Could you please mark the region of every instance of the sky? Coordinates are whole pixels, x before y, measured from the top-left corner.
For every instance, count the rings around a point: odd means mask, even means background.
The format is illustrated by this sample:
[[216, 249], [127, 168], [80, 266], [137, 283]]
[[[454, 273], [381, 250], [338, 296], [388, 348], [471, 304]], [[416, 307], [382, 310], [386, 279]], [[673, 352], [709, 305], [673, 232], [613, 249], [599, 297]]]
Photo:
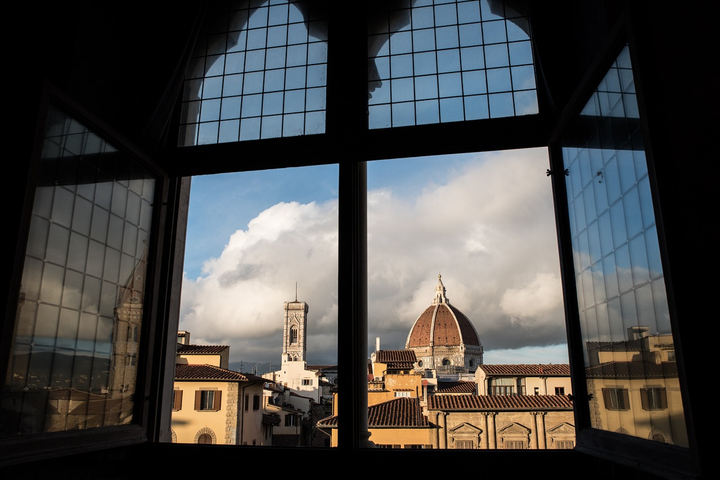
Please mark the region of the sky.
[[[431, 304], [440, 274], [450, 302], [473, 322], [485, 351], [484, 363], [568, 363], [554, 216], [546, 148], [369, 162], [368, 171], [368, 347], [373, 350], [378, 337], [382, 349], [402, 349], [415, 319]], [[262, 373], [279, 368], [282, 345], [283, 302], [297, 299], [308, 303], [308, 365], [336, 364], [337, 326], [338, 166], [332, 165], [196, 177], [192, 180], [179, 329], [190, 331], [192, 343], [230, 345], [231, 368]]]

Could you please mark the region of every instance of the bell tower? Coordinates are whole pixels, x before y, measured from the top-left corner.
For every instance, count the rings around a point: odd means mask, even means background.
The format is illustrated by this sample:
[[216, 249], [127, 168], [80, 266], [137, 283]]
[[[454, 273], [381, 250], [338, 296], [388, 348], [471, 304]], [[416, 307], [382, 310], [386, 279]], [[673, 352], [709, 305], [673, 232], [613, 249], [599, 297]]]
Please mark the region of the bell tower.
[[298, 301], [297, 296], [297, 284], [296, 291], [295, 301], [284, 302], [284, 325], [283, 342], [282, 363], [291, 362], [305, 362], [307, 345], [306, 341], [307, 337], [307, 315], [309, 308], [307, 302]]

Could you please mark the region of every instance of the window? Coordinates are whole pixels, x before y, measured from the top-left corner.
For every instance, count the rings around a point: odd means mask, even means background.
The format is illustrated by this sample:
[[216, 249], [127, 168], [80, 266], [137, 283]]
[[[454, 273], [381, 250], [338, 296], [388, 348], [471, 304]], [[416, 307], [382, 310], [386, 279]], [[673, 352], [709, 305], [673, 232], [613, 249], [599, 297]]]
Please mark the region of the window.
[[640, 396], [643, 410], [662, 410], [668, 408], [667, 401], [667, 395], [666, 388], [662, 387], [648, 387], [640, 389]]
[[573, 449], [574, 447], [574, 441], [570, 440], [559, 440], [555, 441], [555, 448], [558, 449]]
[[222, 392], [217, 390], [196, 390], [195, 405], [195, 410], [202, 411], [218, 411], [221, 407], [221, 400]]
[[563, 387], [555, 387], [555, 395], [565, 395], [565, 388]]
[[455, 440], [454, 444], [456, 449], [471, 449], [475, 448], [474, 443], [472, 440]]
[[134, 411], [139, 349], [136, 332], [143, 326], [146, 267], [151, 255], [149, 251], [155, 194], [155, 176], [130, 156], [61, 108], [49, 108], [41, 156], [42, 164], [37, 179], [23, 268], [7, 375], [2, 392], [4, 414], [0, 436], [12, 436], [132, 424]]
[[605, 408], [609, 410], [629, 410], [629, 399], [628, 390], [623, 388], [603, 388], [602, 391]]
[[255, 394], [253, 397], [253, 410], [256, 411], [260, 409], [260, 395]]
[[511, 378], [492, 378], [490, 385], [490, 395], [514, 395], [514, 380]]
[[312, 386], [314, 382], [313, 383], [313, 379], [303, 379], [302, 381], [302, 385], [305, 386]]
[[401, 3], [380, 3], [371, 14], [368, 26], [368, 105], [369, 125], [371, 129], [513, 116], [538, 113], [535, 78], [529, 21], [522, 2], [495, 3], [493, 10], [486, 1], [415, 2], [412, 7]]
[[[347, 113], [347, 122], [333, 121], [327, 121], [325, 134], [309, 135], [305, 137], [293, 137], [273, 138], [266, 144], [261, 145], [258, 141], [247, 141], [247, 149], [241, 150], [236, 150], [231, 154], [227, 154], [230, 150], [221, 148], [227, 146], [227, 142], [221, 142], [212, 145], [214, 152], [223, 152], [223, 159], [219, 161], [215, 158], [209, 158], [205, 153], [212, 150], [204, 149], [199, 149], [192, 153], [186, 152], [176, 157], [173, 156], [173, 152], [162, 152], [169, 155], [161, 155], [166, 162], [174, 168], [172, 175], [191, 175], [199, 173], [203, 174], [218, 171], [226, 171], [236, 169], [241, 169], [245, 170], [259, 168], [264, 168], [268, 165], [276, 166], [281, 163], [284, 167], [291, 163], [325, 162], [330, 155], [338, 156], [340, 142], [335, 141], [339, 138], [332, 129], [342, 130], [343, 135], [339, 137], [344, 140], [344, 145], [352, 145], [349, 154], [343, 158], [343, 164], [341, 168], [342, 195], [348, 195], [345, 199], [350, 201], [345, 203], [341, 209], [343, 213], [341, 221], [344, 225], [339, 236], [342, 244], [349, 242], [363, 242], [362, 228], [358, 231], [348, 227], [348, 222], [352, 227], [355, 220], [349, 220], [357, 206], [362, 212], [362, 205], [353, 200], [353, 194], [347, 192], [348, 187], [357, 186], [358, 182], [355, 173], [363, 167], [360, 166], [355, 170], [355, 162], [373, 161], [377, 158], [387, 158], [395, 156], [413, 155], [420, 151], [436, 153], [452, 148], [461, 151], [470, 151], [469, 145], [474, 143], [473, 150], [487, 150], [499, 148], [512, 148], [519, 145], [534, 145], [543, 144], [549, 135], [547, 126], [543, 127], [542, 123], [552, 124], [552, 120], [548, 121], [548, 117], [545, 117], [545, 106], [554, 106], [553, 100], [557, 102], [557, 106], [561, 108], [565, 105], [564, 99], [571, 96], [575, 98], [574, 91], [578, 78], [587, 73], [591, 75], [596, 72], [586, 72], [585, 68], [588, 64], [597, 65], [593, 60], [593, 48], [586, 48], [588, 44], [593, 44], [591, 35], [583, 36], [577, 32], [583, 33], [585, 24], [576, 24], [569, 21], [574, 17], [570, 15], [565, 16], [562, 8], [548, 4], [547, 8], [537, 9], [549, 13], [539, 16], [533, 13], [532, 20], [540, 20], [532, 26], [542, 27], [544, 19], [546, 29], [544, 33], [552, 32], [554, 27], [564, 27], [569, 30], [558, 29], [563, 47], [567, 46], [564, 52], [579, 51], [583, 53], [575, 56], [587, 56], [581, 59], [575, 58], [563, 58], [563, 54], [554, 52], [552, 48], [553, 44], [542, 43], [549, 35], [544, 37], [540, 34], [533, 36], [533, 40], [537, 39], [540, 44], [539, 50], [533, 50], [533, 54], [538, 53], [537, 59], [542, 61], [537, 71], [543, 75], [537, 75], [538, 83], [543, 82], [547, 79], [549, 85], [540, 85], [536, 92], [540, 105], [539, 111], [544, 114], [539, 118], [544, 122], [527, 119], [533, 115], [521, 117], [502, 117], [503, 122], [495, 122], [493, 118], [486, 122], [482, 121], [474, 121], [456, 122], [457, 129], [453, 130], [449, 129], [447, 123], [440, 122], [431, 129], [411, 127], [395, 128], [396, 132], [392, 135], [393, 142], [383, 142], [378, 140], [391, 138], [386, 129], [380, 128], [367, 132], [358, 129], [358, 124], [366, 121], [365, 112], [367, 79], [355, 80], [363, 75], [356, 76], [354, 71], [339, 69], [349, 82], [341, 87], [342, 93], [352, 97], [356, 92], [357, 81], [361, 81], [360, 108], [357, 108], [357, 102], [348, 97], [347, 101], [339, 102], [341, 95], [330, 91], [338, 87], [333, 76], [338, 70], [336, 61], [341, 62], [343, 66], [348, 66], [353, 58], [357, 59], [358, 51], [348, 47], [347, 39], [357, 35], [357, 30], [353, 31], [353, 23], [348, 15], [346, 29], [350, 32], [346, 34], [345, 28], [335, 28], [330, 30], [333, 35], [330, 39], [341, 49], [342, 53], [338, 60], [331, 56], [332, 62], [328, 64], [328, 70], [329, 80], [327, 86], [327, 99], [326, 112], [329, 120], [341, 119], [341, 115], [337, 114], [338, 110]], [[343, 251], [340, 262], [342, 266], [339, 278], [347, 280], [348, 284], [344, 284], [339, 288], [340, 306], [340, 313], [343, 322], [347, 322], [349, 326], [342, 325], [338, 328], [345, 334], [341, 338], [353, 343], [353, 350], [360, 350], [361, 359], [365, 352], [362, 343], [365, 339], [361, 328], [354, 330], [352, 329], [363, 325], [362, 313], [363, 297], [362, 287], [364, 283], [363, 273], [355, 274], [354, 269], [358, 264], [362, 266], [362, 259], [346, 253], [345, 247], [341, 247]], [[669, 145], [673, 147], [681, 143], [685, 143], [688, 148], [688, 158], [703, 158], [703, 155], [696, 155], [700, 150], [691, 142], [684, 142], [678, 139], [686, 140], [682, 133], [689, 133], [692, 128], [682, 127], [689, 123], [693, 125], [701, 125], [695, 118], [678, 118], [679, 108], [672, 103], [681, 101], [678, 97], [686, 95], [685, 103], [692, 114], [705, 106], [699, 108], [693, 104], [697, 105], [697, 97], [691, 88], [678, 88], [682, 93], [678, 94], [668, 91], [667, 96], [668, 102], [656, 102], [658, 96], [648, 95], [643, 103], [642, 92], [640, 94], [639, 110], [643, 115], [647, 109], [650, 113], [647, 120], [651, 122], [667, 122], [659, 117], [662, 116], [653, 113], [652, 108], [662, 108], [669, 112], [668, 117], [676, 118], [678, 127], [682, 131], [677, 140], [670, 140], [671, 135], [666, 135], [665, 124], [655, 131], [655, 135], [666, 136], [667, 140], [654, 145], [657, 156], [664, 155], [681, 158], [681, 155], [674, 155], [679, 152], [680, 147], [675, 151], [668, 151], [663, 146]], [[668, 269], [664, 274], [670, 279], [674, 275], [673, 282], [667, 281], [668, 289], [667, 296], [670, 301], [669, 315], [675, 321], [679, 318], [691, 319], [704, 317], [704, 315], [687, 315], [689, 308], [691, 312], [700, 313], [704, 311], [699, 307], [687, 307], [688, 303], [685, 296], [689, 294], [690, 284], [694, 283], [700, 293], [708, 292], [704, 282], [692, 282], [692, 275], [702, 270], [696, 267], [697, 263], [689, 261], [680, 268], [674, 268], [672, 272]], [[582, 344], [584, 348], [586, 342], [602, 341], [625, 342], [625, 333], [629, 327], [636, 327], [629, 322], [618, 329], [614, 324], [613, 328], [601, 330], [596, 337], [592, 331], [592, 326], [608, 326], [611, 324], [599, 322], [594, 324], [593, 320], [598, 317], [594, 313], [603, 312], [602, 301], [598, 302], [594, 300], [586, 302], [584, 297], [580, 311], [583, 320], [577, 322], [571, 321], [571, 326], [578, 326], [582, 325], [583, 333], [579, 334], [582, 338], [573, 338], [573, 345], [577, 346]], [[681, 192], [690, 191], [689, 186], [691, 175], [685, 172], [689, 169], [659, 162], [654, 165], [650, 164], [651, 177], [649, 183], [653, 192], [661, 192], [661, 203], [667, 208], [677, 209], [671, 206], [674, 202], [665, 200], [681, 199], [682, 193], [667, 195], [668, 189], [672, 190], [675, 183], [670, 179], [671, 169], [675, 167], [678, 177], [684, 181], [680, 181]], [[157, 331], [163, 334], [163, 327], [155, 330], [156, 326], [161, 327], [165, 325], [163, 305], [173, 305], [169, 296], [149, 301], [152, 306], [157, 307], [157, 320], [151, 318], [149, 325], [154, 328], [143, 328], [141, 337], [145, 345], [139, 352], [138, 361], [141, 366], [151, 363], [156, 364], [163, 364], [162, 357], [165, 352], [158, 349], [154, 342], [156, 336], [153, 332], [152, 337], [148, 337], [147, 333]], [[679, 248], [683, 246], [689, 246], [690, 241], [677, 240], [682, 234], [678, 232], [684, 231], [678, 223], [678, 213], [676, 209], [671, 215], [667, 215], [665, 211], [663, 217], [667, 222], [665, 226], [661, 223], [657, 223], [657, 230], [660, 234], [661, 240], [661, 252], [665, 255], [665, 233], [668, 237], [669, 258], [663, 255], [663, 260], [671, 260], [670, 264], [665, 262], [666, 269], [669, 264], [675, 265], [683, 263], [681, 257], [683, 250], [689, 254], [696, 252], [691, 248]], [[689, 385], [696, 385], [694, 374], [700, 370], [695, 363], [695, 354], [690, 344], [677, 345], [679, 353], [678, 359], [681, 369], [680, 374], [684, 373], [683, 360], [687, 360], [688, 374], [692, 374]], [[596, 285], [600, 287], [599, 279], [597, 275], [598, 270], [589, 269], [586, 273], [581, 267], [577, 272], [584, 272], [575, 278], [578, 284], [582, 283], [581, 287], [583, 294], [592, 292]], [[362, 405], [359, 401], [360, 395], [353, 395], [352, 390], [361, 388], [358, 384], [350, 381], [345, 383], [343, 388], [350, 391], [350, 398], [346, 398], [348, 402], [344, 408], [344, 412], [363, 412]], [[658, 73], [652, 69], [652, 62], [639, 65], [634, 68], [646, 69], [646, 77], [638, 77], [639, 85], [649, 88], [662, 88], [652, 85], [657, 80], [662, 80], [654, 77], [651, 73]], [[660, 57], [661, 50], [648, 50], [647, 46], [650, 41], [644, 39], [639, 35], [638, 45], [633, 44], [633, 48], [637, 48], [640, 53], [639, 58], [643, 60], [648, 60], [656, 54]], [[600, 390], [604, 384], [598, 381], [593, 396], [595, 403], [590, 404], [587, 396], [577, 395], [578, 404], [586, 402], [585, 411], [598, 407], [595, 411], [599, 411], [602, 404], [597, 403], [601, 397]], [[348, 443], [348, 437], [344, 437], [345, 444], [349, 448], [355, 448], [358, 439], [353, 438], [363, 433], [358, 431], [358, 425], [362, 425], [362, 418], [357, 422], [344, 423], [352, 432], [347, 433], [351, 436]], [[582, 383], [583, 378], [582, 363], [583, 354], [581, 353], [573, 358], [574, 373], [575, 379]], [[687, 395], [689, 387], [685, 382], [681, 381], [677, 391], [674, 386], [667, 388], [668, 400], [668, 405], [676, 405], [672, 397], [673, 391], [678, 392], [682, 390], [683, 395]], [[633, 385], [631, 392], [636, 392], [638, 387], [653, 384], [664, 385], [664, 383], [648, 375]], [[676, 54], [678, 49], [677, 45], [684, 47], [692, 47], [694, 42], [689, 41], [684, 35], [679, 34], [674, 36], [673, 48]], [[601, 24], [603, 19], [593, 22], [594, 20], [585, 6], [578, 6], [570, 10], [574, 12], [581, 11], [588, 25]], [[282, 156], [272, 154], [282, 150], [277, 146], [291, 146], [296, 155], [291, 155], [295, 159], [277, 158]], [[158, 394], [143, 390], [136, 398], [146, 398], [150, 400], [149, 404], [160, 404]], [[141, 74], [144, 82], [151, 84], [158, 76], [163, 77], [162, 73], [156, 76], [157, 71], [153, 69], [147, 72], [136, 72]], [[693, 175], [697, 176], [697, 191], [701, 193], [708, 183], [706, 179], [709, 175], [701, 175], [694, 171]], [[635, 294], [635, 300], [647, 298], [646, 284], [638, 284]], [[689, 337], [694, 339], [701, 338], [696, 334], [691, 332], [689, 327], [683, 326], [683, 331], [674, 334], [684, 333], [679, 338], [683, 338], [686, 342]], [[627, 295], [621, 300], [622, 310], [632, 312], [632, 297]], [[597, 8], [608, 16], [606, 25], [613, 28], [613, 8]], [[168, 202], [155, 201], [154, 205], [166, 207], [171, 211], [173, 206], [177, 206], [178, 202], [173, 200], [171, 195]], [[149, 434], [155, 428], [154, 425], [160, 425], [158, 418], [143, 418], [145, 424], [150, 425], [147, 429]], [[658, 16], [662, 18], [669, 18], [669, 14], [660, 14], [659, 9], [650, 18], [647, 23], [638, 22], [640, 27], [649, 27], [650, 22]], [[674, 80], [680, 80], [682, 76], [671, 69], [667, 69], [668, 79], [668, 84], [672, 85]], [[511, 140], [496, 134], [501, 130], [499, 124], [510, 130], [515, 138]], [[553, 163], [553, 179], [564, 179], [562, 175], [563, 168]], [[342, 354], [342, 365], [353, 366], [359, 362], [349, 361], [350, 353]], [[602, 424], [597, 422], [592, 425], [599, 431], [589, 432], [596, 438], [602, 438], [601, 432]], [[580, 203], [573, 203], [573, 216], [575, 221], [578, 215], [582, 213], [583, 208], [580, 207]], [[601, 27], [592, 32], [598, 37], [598, 44], [606, 40]], [[63, 78], [68, 77], [67, 85], [77, 91], [77, 84], [66, 74], [62, 77], [58, 74], [55, 78]], [[12, 324], [3, 330], [3, 347], [10, 344], [5, 333], [14, 329]], [[709, 82], [701, 75], [693, 76], [704, 92], [703, 86]], [[706, 240], [709, 236], [699, 227], [692, 237], [701, 236], [700, 240]], [[685, 415], [675, 415], [679, 418], [693, 418], [690, 412], [698, 412], [696, 408], [691, 409], [689, 404]], [[161, 383], [156, 383], [156, 391], [162, 391], [164, 396], [169, 396], [171, 389], [163, 388]], [[697, 206], [700, 202], [691, 202], [688, 211], [688, 217], [697, 214], [693, 206]], [[584, 227], [577, 230], [578, 245], [582, 245], [585, 240], [582, 233]], [[634, 436], [636, 440], [647, 442], [647, 432], [642, 432], [642, 434]], [[633, 246], [635, 253], [639, 253], [641, 245], [639, 240], [635, 240]], [[654, 34], [659, 34], [664, 29], [664, 25], [649, 30]], [[15, 286], [20, 282], [11, 282], [12, 289], [10, 297], [14, 297], [17, 290]], [[167, 285], [157, 284], [155, 290], [162, 295], [162, 290], [166, 289]], [[565, 276], [566, 285], [575, 286], [571, 276]], [[153, 55], [164, 56], [160, 49], [150, 49]], [[171, 228], [168, 228], [166, 237], [172, 236], [172, 221], [166, 222]], [[363, 71], [368, 56], [362, 52], [361, 54]], [[153, 383], [156, 379], [157, 375], [147, 375], [147, 381]], [[306, 140], [311, 137], [321, 137], [328, 140], [321, 142], [317, 140]], [[560, 244], [564, 253], [570, 250], [568, 244]], [[143, 90], [153, 92], [152, 85], [143, 85]], [[560, 240], [565, 241], [571, 235], [566, 235], [561, 231]], [[113, 108], [103, 109], [103, 114], [111, 115]], [[656, 171], [660, 173], [657, 185], [653, 176]], [[150, 134], [149, 141], [158, 140], [159, 136]], [[585, 252], [580, 251], [579, 260], [585, 261]], [[353, 371], [353, 376], [344, 378], [353, 378], [360, 375], [363, 371], [357, 372]], [[701, 394], [685, 396], [685, 399], [701, 397]], [[120, 97], [121, 92], [117, 89], [108, 88]], [[107, 98], [99, 95], [94, 97], [90, 94], [88, 98], [102, 99]], [[150, 257], [150, 263], [157, 265], [157, 258]], [[680, 82], [681, 87], [687, 87], [691, 82]], [[361, 131], [360, 135], [345, 135], [343, 134]], [[624, 250], [618, 254], [617, 259], [625, 257]], [[124, 126], [121, 120], [113, 118], [119, 126]], [[698, 431], [703, 431], [706, 427], [700, 425], [698, 420]], [[142, 116], [138, 116], [138, 124], [144, 124]], [[167, 240], [163, 239], [162, 248], [168, 247]], [[191, 166], [192, 157], [200, 161]], [[657, 451], [662, 452], [662, 446], [654, 445]], [[68, 68], [72, 68], [73, 62], [69, 61], [66, 64]], [[614, 338], [606, 339], [600, 337], [606, 334]], [[700, 209], [701, 216], [710, 210]], [[582, 419], [584, 416], [583, 407], [579, 407]], [[70, 169], [62, 168], [62, 173], [69, 173]], [[576, 305], [569, 301], [570, 311]], [[626, 122], [618, 118], [616, 125]], [[160, 122], [168, 122], [168, 118], [160, 118]], [[698, 242], [698, 250], [702, 250], [702, 242]], [[645, 309], [636, 309], [637, 313], [644, 313]], [[695, 445], [694, 438], [690, 438], [690, 445]], [[612, 128], [603, 130], [603, 132], [613, 132]], [[121, 385], [128, 385], [134, 382], [126, 381]], [[116, 57], [109, 54], [107, 56], [115, 61]], [[82, 45], [82, 38], [78, 37], [78, 44]], [[49, 41], [45, 43], [49, 48], [53, 48]], [[689, 55], [693, 52], [694, 48], [688, 48]], [[91, 87], [93, 82], [88, 80], [87, 86]], [[572, 195], [573, 201], [577, 201], [577, 195]], [[594, 242], [596, 237], [588, 236], [588, 238]], [[9, 308], [11, 315], [15, 312], [14, 308]], [[165, 38], [162, 31], [157, 37]], [[700, 193], [700, 197], [707, 198], [706, 194]], [[673, 289], [679, 294], [675, 299]], [[9, 300], [11, 307], [16, 300]], [[23, 242], [22, 235], [18, 235], [18, 239]], [[82, 435], [76, 435], [72, 438], [82, 438]], [[537, 129], [529, 128], [529, 126], [542, 127]], [[13, 280], [17, 280], [17, 275], [12, 275]], [[329, 53], [338, 51], [330, 48]], [[594, 232], [594, 227], [590, 226], [589, 230]], [[634, 273], [641, 274], [641, 268]], [[616, 306], [614, 299], [610, 306]], [[602, 6], [610, 6], [609, 1]], [[641, 48], [645, 41], [645, 51]], [[171, 185], [175, 179], [171, 175]], [[628, 196], [628, 206], [632, 201]], [[296, 141], [297, 138], [303, 138], [303, 141]], [[608, 264], [613, 260], [607, 257]], [[552, 156], [556, 156], [558, 152], [554, 151]], [[598, 172], [590, 170], [591, 175]], [[141, 407], [141, 403], [137, 402], [136, 406]], [[562, 78], [561, 82], [557, 82], [557, 78]], [[624, 138], [621, 134], [615, 138]], [[443, 137], [441, 141], [434, 137]], [[690, 393], [696, 393], [692, 387]], [[176, 63], [171, 58], [169, 63]], [[165, 189], [159, 181], [160, 188]], [[429, 125], [418, 125], [426, 128]], [[157, 238], [154, 234], [151, 241]], [[641, 351], [642, 355], [649, 351]], [[634, 9], [631, 14], [637, 14]], [[650, 284], [651, 292], [654, 286]], [[649, 330], [654, 335], [655, 330]], [[591, 377], [595, 380], [601, 377]], [[693, 427], [690, 432], [696, 432]], [[105, 46], [104, 42], [97, 43]], [[119, 40], [116, 44], [123, 44]], [[696, 299], [706, 296], [700, 295]], [[632, 435], [636, 434], [629, 429]], [[627, 383], [623, 377], [622, 382]], [[570, 123], [575, 123], [571, 118]], [[689, 218], [687, 223], [692, 223]], [[165, 403], [169, 404], [166, 397]], [[698, 27], [698, 31], [704, 30]], [[542, 32], [539, 28], [536, 32]], [[653, 34], [648, 38], [654, 38]], [[366, 37], [362, 41], [366, 43]], [[40, 65], [44, 62], [36, 62]], [[591, 197], [588, 191], [588, 199]], [[716, 222], [710, 222], [712, 226]], [[617, 309], [611, 313], [617, 313]], [[654, 434], [659, 437], [660, 433]], [[627, 294], [629, 290], [622, 293]], [[357, 17], [362, 18], [363, 14]], [[634, 19], [633, 15], [628, 16]], [[360, 319], [355, 318], [356, 314]], [[650, 460], [650, 457], [643, 457]], [[554, 17], [559, 17], [557, 21]], [[657, 104], [662, 103], [662, 107]], [[407, 133], [412, 130], [412, 134]], [[687, 180], [687, 184], [682, 183]], [[709, 197], [714, 198], [714, 194]], [[588, 204], [583, 203], [583, 207]], [[699, 274], [696, 278], [701, 278]], [[8, 351], [4, 347], [3, 351]], [[658, 351], [653, 351], [654, 355]], [[153, 435], [148, 435], [149, 439]], [[643, 33], [642, 29], [638, 32]], [[92, 56], [87, 55], [88, 59]], [[143, 373], [152, 373], [148, 371]], [[93, 92], [97, 94], [97, 90]], [[211, 122], [215, 120], [207, 120]], [[208, 145], [200, 145], [203, 147]], [[570, 148], [574, 148], [571, 144]], [[167, 176], [164, 180], [168, 180]], [[675, 256], [677, 255], [677, 263]]]
[[327, 74], [327, 21], [322, 10], [312, 1], [252, 2], [223, 4], [209, 13], [189, 66], [182, 105], [182, 129], [179, 144], [183, 146], [219, 143], [323, 133], [325, 129], [325, 105]]
[[[678, 368], [673, 353], [673, 335], [646, 154], [629, 47], [624, 45], [576, 119], [575, 128], [566, 135], [562, 153], [567, 193], [580, 326], [584, 345], [585, 375], [588, 389], [592, 424], [595, 428], [616, 431], [621, 427], [630, 434], [642, 438], [652, 438], [651, 429], [658, 425], [673, 432], [672, 444], [688, 446], [681, 398], [672, 402], [673, 414], [668, 412], [665, 419], [650, 419], [638, 412], [633, 419], [616, 415], [607, 415], [594, 404], [602, 399], [607, 410], [623, 411], [634, 408], [629, 401], [628, 389], [635, 397], [638, 387], [634, 383], [645, 381], [659, 381], [674, 390], [679, 390]], [[662, 402], [652, 393], [641, 395], [648, 410]], [[614, 382], [628, 383], [623, 389], [613, 387]]]

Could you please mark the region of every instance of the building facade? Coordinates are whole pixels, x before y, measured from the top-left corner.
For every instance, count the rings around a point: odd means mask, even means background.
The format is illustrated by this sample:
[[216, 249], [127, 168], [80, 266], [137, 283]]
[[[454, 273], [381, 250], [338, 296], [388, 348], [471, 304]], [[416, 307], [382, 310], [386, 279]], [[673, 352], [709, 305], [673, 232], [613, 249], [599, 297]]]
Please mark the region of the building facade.
[[264, 417], [264, 389], [266, 381], [258, 376], [228, 370], [229, 347], [221, 345], [193, 345], [190, 341], [190, 332], [181, 331], [178, 335], [177, 356], [172, 402], [172, 442], [237, 445], [270, 445], [272, 438], [270, 419]]

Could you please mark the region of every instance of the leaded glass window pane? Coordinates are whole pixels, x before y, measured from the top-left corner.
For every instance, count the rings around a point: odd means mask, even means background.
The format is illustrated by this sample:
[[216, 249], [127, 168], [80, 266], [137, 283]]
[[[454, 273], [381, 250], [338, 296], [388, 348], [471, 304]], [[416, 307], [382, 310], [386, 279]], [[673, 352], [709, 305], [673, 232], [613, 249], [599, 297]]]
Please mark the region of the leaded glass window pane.
[[208, 13], [186, 74], [184, 89], [179, 140], [179, 146], [210, 144], [325, 133], [325, 101], [327, 81], [327, 20], [314, 1], [269, 1], [235, 2], [225, 3]]
[[657, 231], [629, 52], [626, 46], [598, 86], [574, 124], [574, 132], [563, 139], [563, 152], [580, 320], [585, 350], [585, 363], [592, 427], [658, 441], [688, 446], [681, 394]]
[[148, 254], [156, 177], [78, 121], [56, 109], [50, 109], [35, 193], [12, 344], [9, 354], [8, 371], [2, 394], [2, 437], [119, 425], [132, 423], [138, 370]]
[[536, 85], [529, 22], [525, 11], [512, 9], [502, 1], [424, 0], [396, 7], [384, 4], [371, 14], [368, 30], [368, 120], [370, 129], [526, 115], [538, 113]]

